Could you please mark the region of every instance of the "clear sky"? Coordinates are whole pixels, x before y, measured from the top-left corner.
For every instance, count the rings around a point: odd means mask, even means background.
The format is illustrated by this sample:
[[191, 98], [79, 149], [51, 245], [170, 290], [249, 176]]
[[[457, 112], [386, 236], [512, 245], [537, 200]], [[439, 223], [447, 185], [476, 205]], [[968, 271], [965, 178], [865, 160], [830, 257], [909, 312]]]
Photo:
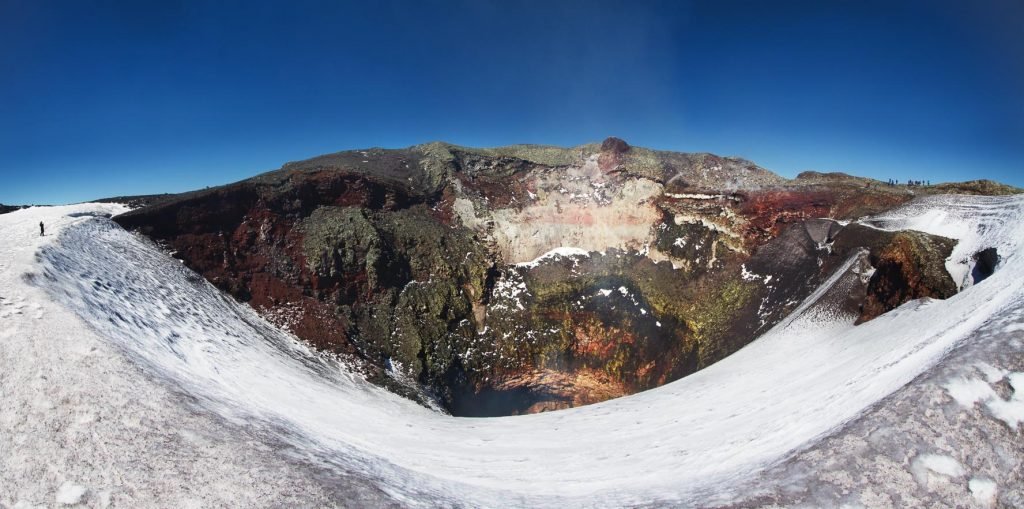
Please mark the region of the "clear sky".
[[0, 0], [0, 203], [62, 203], [116, 195], [181, 191], [238, 180], [294, 160], [348, 148], [401, 147], [438, 139], [475, 147], [528, 143], [575, 145], [617, 135], [634, 145], [746, 157], [787, 177], [804, 170], [839, 171], [874, 177], [939, 181], [990, 178], [1024, 187], [1024, 2], [1012, 0], [897, 2], [888, 1], [654, 2], [487, 1], [243, 2]]

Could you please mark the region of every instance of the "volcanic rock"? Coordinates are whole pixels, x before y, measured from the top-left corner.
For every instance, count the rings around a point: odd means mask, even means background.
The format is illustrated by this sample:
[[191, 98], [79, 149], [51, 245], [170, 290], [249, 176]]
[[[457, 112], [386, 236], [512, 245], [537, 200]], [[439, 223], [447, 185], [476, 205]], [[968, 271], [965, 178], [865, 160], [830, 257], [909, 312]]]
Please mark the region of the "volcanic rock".
[[601, 149], [602, 152], [607, 152], [619, 154], [629, 151], [630, 147], [624, 140], [616, 137], [608, 137], [602, 142]]

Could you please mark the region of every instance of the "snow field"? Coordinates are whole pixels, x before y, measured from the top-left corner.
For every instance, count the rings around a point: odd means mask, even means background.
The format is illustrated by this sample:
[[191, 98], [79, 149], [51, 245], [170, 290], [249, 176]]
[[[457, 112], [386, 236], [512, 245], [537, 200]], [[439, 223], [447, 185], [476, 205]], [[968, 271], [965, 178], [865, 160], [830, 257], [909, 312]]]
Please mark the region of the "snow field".
[[[550, 413], [487, 419], [455, 418], [434, 412], [368, 384], [332, 358], [317, 354], [232, 300], [150, 244], [103, 219], [81, 219], [61, 227], [59, 240], [42, 242], [39, 262], [32, 260], [32, 249], [4, 256], [2, 263], [21, 263], [36, 275], [32, 280], [146, 372], [189, 395], [207, 412], [240, 426], [254, 427], [288, 445], [295, 454], [345, 475], [368, 479], [404, 505], [626, 505], [658, 500], [695, 503], [700, 495], [749, 477], [824, 436], [932, 366], [973, 331], [1002, 310], [1022, 303], [1024, 201], [1020, 198], [936, 197], [923, 199], [871, 221], [872, 226], [889, 229], [914, 228], [959, 239], [948, 267], [962, 281], [970, 271], [970, 255], [986, 247], [997, 247], [1003, 258], [995, 275], [945, 301], [918, 300], [856, 328], [848, 318], [823, 311], [816, 301], [843, 278], [840, 273], [783, 322], [742, 350], [705, 370], [663, 387], [595, 405]], [[951, 472], [949, 463], [935, 458], [921, 461], [921, 472]], [[987, 396], [978, 388], [966, 388], [961, 397], [977, 401]]]

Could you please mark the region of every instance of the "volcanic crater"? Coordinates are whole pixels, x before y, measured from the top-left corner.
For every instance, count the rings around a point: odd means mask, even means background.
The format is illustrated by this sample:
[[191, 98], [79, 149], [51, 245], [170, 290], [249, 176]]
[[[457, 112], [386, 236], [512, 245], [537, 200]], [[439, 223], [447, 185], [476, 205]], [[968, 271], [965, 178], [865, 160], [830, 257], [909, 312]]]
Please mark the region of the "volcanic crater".
[[590, 404], [657, 387], [700, 370], [742, 348], [784, 318], [828, 278], [842, 277], [844, 292], [829, 297], [829, 312], [860, 324], [916, 298], [947, 298], [995, 270], [999, 255], [988, 250], [976, 254], [972, 280], [956, 281], [945, 268], [955, 245], [951, 239], [914, 231], [887, 232], [856, 220], [902, 205], [918, 195], [943, 192], [1002, 194], [1016, 190], [988, 182], [909, 188], [841, 174], [805, 173], [787, 180], [744, 159], [644, 149], [612, 137], [601, 143], [569, 148], [523, 145], [480, 150], [437, 142], [403, 149], [350, 150], [294, 163], [234, 184], [177, 195], [141, 197], [138, 208], [113, 220], [153, 239], [209, 281], [316, 348], [349, 359], [371, 381], [410, 398], [460, 416], [486, 417], [541, 412]]

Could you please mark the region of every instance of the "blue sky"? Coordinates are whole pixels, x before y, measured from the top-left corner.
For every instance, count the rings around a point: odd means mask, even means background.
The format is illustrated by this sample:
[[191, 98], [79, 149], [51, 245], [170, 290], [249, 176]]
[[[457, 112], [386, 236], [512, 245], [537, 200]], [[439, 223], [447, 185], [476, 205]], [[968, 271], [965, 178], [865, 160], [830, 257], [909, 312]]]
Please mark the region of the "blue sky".
[[174, 192], [238, 180], [294, 160], [349, 148], [400, 147], [438, 139], [473, 146], [531, 143], [574, 145], [617, 135], [638, 146], [741, 156], [788, 177], [804, 170], [841, 171], [873, 177], [940, 181], [991, 178], [1024, 187], [1024, 4], [1016, 0], [897, 2], [732, 2], [383, 1], [375, 2], [160, 2], [0, 0], [0, 203], [63, 203], [123, 194]]

